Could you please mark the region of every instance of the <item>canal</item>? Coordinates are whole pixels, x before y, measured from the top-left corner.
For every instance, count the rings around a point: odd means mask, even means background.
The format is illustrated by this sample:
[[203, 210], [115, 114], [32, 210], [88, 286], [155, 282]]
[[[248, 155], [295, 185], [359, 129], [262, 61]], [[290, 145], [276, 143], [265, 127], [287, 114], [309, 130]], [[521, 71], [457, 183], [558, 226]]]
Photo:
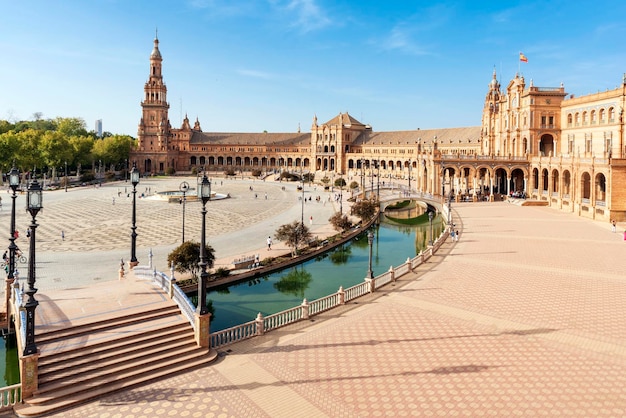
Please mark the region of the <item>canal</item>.
[[[211, 323], [211, 332], [223, 330], [255, 319], [259, 312], [266, 316], [300, 305], [305, 298], [310, 301], [335, 293], [340, 287], [347, 288], [362, 282], [366, 276], [369, 264], [369, 247], [367, 237], [364, 233], [347, 243], [316, 258], [295, 266], [261, 277], [211, 290], [207, 294], [207, 300], [213, 304], [214, 316]], [[374, 236], [372, 256], [372, 268], [375, 277], [415, 256], [428, 245], [430, 238], [430, 225], [426, 216], [425, 221], [417, 225], [393, 225], [383, 220], [379, 225], [374, 227]], [[442, 216], [436, 216], [433, 221], [433, 233], [436, 238], [444, 228]], [[191, 299], [197, 303], [197, 296]]]

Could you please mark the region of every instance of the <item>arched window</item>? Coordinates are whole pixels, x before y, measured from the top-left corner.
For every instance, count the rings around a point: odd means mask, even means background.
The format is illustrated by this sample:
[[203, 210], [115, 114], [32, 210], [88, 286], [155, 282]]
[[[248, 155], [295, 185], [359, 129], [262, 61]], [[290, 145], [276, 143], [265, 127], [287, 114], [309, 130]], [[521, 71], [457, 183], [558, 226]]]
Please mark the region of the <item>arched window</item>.
[[599, 120], [600, 124], [602, 124], [606, 122], [605, 118], [606, 116], [605, 111], [604, 109], [600, 109], [599, 114]]
[[593, 109], [590, 113], [590, 123], [592, 124], [596, 124], [596, 111], [594, 110]]
[[608, 115], [609, 123], [614, 123], [615, 121], [615, 110], [612, 106], [608, 111]]
[[571, 127], [573, 122], [573, 118], [571, 113], [567, 115], [567, 123], [568, 127]]

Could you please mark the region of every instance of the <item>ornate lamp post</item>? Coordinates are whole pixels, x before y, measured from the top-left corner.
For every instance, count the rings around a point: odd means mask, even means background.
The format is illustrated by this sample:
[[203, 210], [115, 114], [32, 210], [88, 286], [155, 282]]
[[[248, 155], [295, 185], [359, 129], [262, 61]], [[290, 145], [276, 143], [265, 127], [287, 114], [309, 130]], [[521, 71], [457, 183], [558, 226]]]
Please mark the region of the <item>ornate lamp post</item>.
[[20, 183], [20, 173], [14, 166], [9, 173], [9, 184], [12, 191], [12, 205], [11, 214], [9, 254], [9, 267], [7, 279], [12, 282], [14, 278], [15, 264], [15, 254], [17, 247], [15, 243], [15, 226], [16, 196], [17, 198], [16, 192]]
[[67, 192], [68, 188], [68, 172], [67, 161], [65, 161], [65, 192]]
[[26, 341], [23, 356], [34, 354], [37, 352], [34, 333], [35, 325], [35, 308], [39, 305], [33, 296], [38, 290], [34, 287], [36, 282], [35, 271], [36, 267], [35, 260], [36, 256], [35, 245], [36, 229], [38, 225], [35, 219], [37, 214], [42, 208], [42, 188], [35, 177], [30, 184], [27, 191], [27, 210], [30, 214], [32, 218], [30, 229], [29, 262], [27, 284], [28, 286], [25, 292], [28, 298], [24, 306], [26, 310]]
[[343, 213], [342, 206], [343, 198], [342, 194], [343, 186], [344, 179], [343, 181], [343, 175], [344, 174], [340, 173], [341, 178], [340, 185], [340, 212], [341, 216]]
[[367, 234], [369, 249], [369, 263], [368, 270], [366, 278], [369, 279], [373, 279], [374, 277], [373, 271], [372, 268], [372, 251], [374, 236], [373, 230], [371, 229], [370, 229]]
[[136, 239], [137, 235], [136, 230], [136, 187], [139, 183], [140, 173], [136, 166], [134, 162], [130, 174], [130, 178], [133, 189], [132, 215], [131, 238], [131, 254], [130, 265], [131, 269], [139, 263], [136, 257]]
[[429, 245], [432, 246], [433, 244], [433, 212], [429, 210], [428, 215], [430, 226], [430, 236]]
[[411, 192], [411, 166], [412, 164], [410, 159], [409, 158], [408, 165], [408, 189], [409, 195]]
[[202, 224], [200, 250], [200, 261], [198, 264], [201, 270], [200, 279], [198, 283], [198, 300], [197, 313], [200, 315], [204, 315], [209, 312], [206, 304], [206, 287], [208, 279], [206, 245], [206, 203], [210, 200], [211, 194], [211, 185], [205, 173], [200, 184], [198, 184], [197, 193], [202, 202]]
[[183, 195], [182, 199], [180, 203], [182, 204], [182, 243], [186, 242], [185, 241], [185, 213], [186, 197], [186, 193], [189, 189], [189, 184], [185, 181], [184, 181], [180, 184], [179, 189], [183, 194]]

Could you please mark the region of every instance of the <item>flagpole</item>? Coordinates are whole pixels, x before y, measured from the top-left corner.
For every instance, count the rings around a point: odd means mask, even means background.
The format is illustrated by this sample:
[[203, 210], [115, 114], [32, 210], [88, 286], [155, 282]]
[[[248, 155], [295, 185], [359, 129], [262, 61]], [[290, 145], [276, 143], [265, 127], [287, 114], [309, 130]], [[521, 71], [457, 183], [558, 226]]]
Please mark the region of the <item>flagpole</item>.
[[522, 53], [520, 52], [522, 51], [519, 51], [518, 60], [518, 74], [522, 75], [520, 74], [521, 72], [521, 60], [520, 58]]

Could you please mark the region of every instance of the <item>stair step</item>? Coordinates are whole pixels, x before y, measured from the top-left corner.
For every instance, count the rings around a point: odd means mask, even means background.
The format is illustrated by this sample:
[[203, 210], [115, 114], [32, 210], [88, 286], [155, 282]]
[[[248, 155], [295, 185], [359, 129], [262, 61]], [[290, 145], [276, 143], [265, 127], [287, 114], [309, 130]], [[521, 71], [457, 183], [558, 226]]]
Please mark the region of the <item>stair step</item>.
[[37, 339], [39, 343], [43, 343], [53, 340], [57, 340], [64, 337], [90, 334], [100, 330], [113, 329], [128, 324], [146, 321], [157, 318], [166, 317], [172, 315], [181, 314], [178, 306], [168, 306], [148, 311], [131, 313], [98, 321], [70, 326], [63, 326], [58, 329], [48, 330], [37, 330]]
[[[128, 332], [124, 333], [124, 329], [119, 329], [117, 335], [112, 333], [109, 335], [96, 333], [87, 340], [80, 340], [71, 338], [67, 338], [62, 340], [39, 345], [41, 354], [39, 364], [43, 365], [68, 362], [87, 353], [91, 353], [121, 346], [153, 340], [157, 340], [164, 335], [172, 335], [184, 331], [188, 332], [191, 328], [188, 322], [181, 318], [180, 320], [147, 330], [136, 329], [131, 325]], [[84, 339], [85, 336], [79, 337]]]
[[39, 366], [39, 370], [38, 377], [40, 385], [69, 376], [75, 376], [85, 372], [89, 367], [91, 370], [100, 369], [113, 364], [136, 359], [142, 356], [148, 356], [163, 352], [163, 347], [167, 347], [167, 350], [171, 350], [181, 347], [195, 344], [193, 332], [187, 330], [187, 332], [178, 334], [173, 336], [155, 341], [150, 341], [130, 346], [120, 346], [109, 349], [104, 349], [82, 356], [73, 358], [72, 361], [67, 361], [60, 363], [52, 363]]
[[190, 357], [192, 358], [199, 354], [202, 350], [191, 341], [184, 345], [176, 348], [168, 348], [166, 352], [161, 348], [160, 354], [149, 355], [140, 353], [135, 357], [120, 361], [107, 362], [99, 363], [91, 368], [80, 368], [77, 370], [68, 370], [69, 376], [63, 376], [59, 379], [53, 379], [45, 383], [41, 383], [36, 394], [38, 396], [52, 392], [63, 391], [70, 387], [72, 393], [79, 388], [88, 387], [90, 382], [100, 380], [105, 378], [118, 376], [135, 371], [141, 373], [154, 367], [161, 367], [162, 364], [172, 364]]
[[81, 393], [97, 389], [107, 385], [117, 386], [118, 382], [143, 376], [151, 376], [162, 370], [179, 365], [184, 365], [188, 362], [192, 361], [198, 357], [206, 356], [208, 350], [197, 347], [180, 356], [171, 357], [159, 362], [149, 361], [136, 367], [124, 367], [103, 375], [99, 375], [89, 379], [76, 382], [67, 382], [52, 389], [40, 391], [32, 398], [25, 400], [32, 405], [44, 405], [58, 399], [69, 397], [74, 398], [78, 397]]
[[68, 396], [60, 397], [53, 400], [49, 400], [47, 404], [30, 404], [29, 402], [35, 398], [27, 399], [24, 404], [14, 406], [14, 411], [21, 417], [34, 417], [61, 411], [72, 406], [78, 405], [109, 394], [153, 381], [160, 378], [166, 377], [202, 366], [212, 361], [217, 357], [217, 353], [213, 349], [203, 357], [198, 357], [183, 363], [179, 363], [171, 367], [160, 367], [151, 374], [136, 375], [123, 379], [119, 376], [116, 376], [112, 379], [88, 390]]

